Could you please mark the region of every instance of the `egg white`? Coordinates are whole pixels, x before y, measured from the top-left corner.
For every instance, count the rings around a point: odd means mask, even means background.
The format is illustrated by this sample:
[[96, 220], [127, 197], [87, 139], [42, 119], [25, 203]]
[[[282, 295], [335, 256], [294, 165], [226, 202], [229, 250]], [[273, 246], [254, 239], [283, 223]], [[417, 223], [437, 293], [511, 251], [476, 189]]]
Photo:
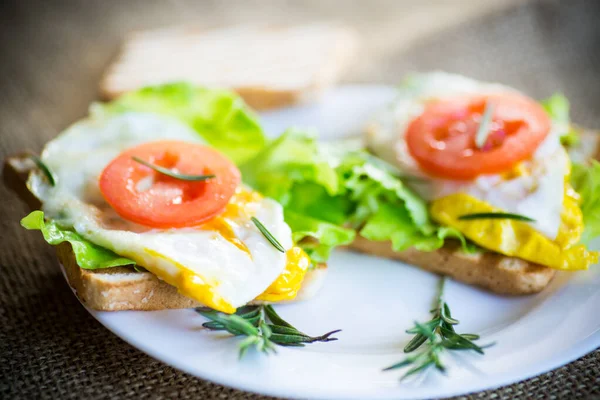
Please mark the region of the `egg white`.
[[563, 207], [564, 181], [569, 169], [569, 159], [564, 149], [560, 144], [560, 133], [564, 127], [553, 126], [550, 133], [531, 158], [524, 165], [531, 174], [507, 180], [498, 174], [480, 176], [472, 181], [457, 181], [441, 179], [430, 176], [420, 168], [417, 162], [409, 153], [405, 139], [406, 130], [411, 121], [422, 113], [428, 101], [453, 96], [475, 94], [492, 94], [518, 91], [509, 87], [498, 84], [481, 82], [458, 75], [441, 72], [413, 75], [400, 87], [397, 99], [386, 109], [381, 112], [367, 128], [366, 137], [367, 146], [379, 157], [396, 166], [406, 174], [426, 178], [425, 183], [412, 183], [412, 187], [428, 202], [458, 192], [466, 193], [505, 211], [525, 215], [536, 220], [532, 225], [541, 233], [552, 240], [557, 236], [561, 221], [560, 215]]
[[[105, 166], [124, 150], [142, 143], [164, 139], [173, 139], [196, 143], [203, 142], [195, 131], [175, 120], [146, 113], [128, 113], [108, 118], [91, 118], [75, 124], [47, 145], [41, 157], [57, 178], [56, 186], [51, 187], [39, 173], [32, 173], [28, 183], [32, 191], [42, 202], [46, 215], [64, 225], [73, 227], [81, 235], [92, 242], [134, 260], [140, 265], [157, 269], [165, 274], [176, 276], [183, 266], [194, 273], [214, 290], [221, 298], [234, 307], [242, 306], [261, 294], [286, 268], [286, 255], [278, 251], [257, 229], [247, 215], [231, 216], [230, 223], [236, 235], [248, 248], [250, 255], [225, 239], [219, 232], [192, 228], [162, 230], [149, 228], [132, 223], [122, 218], [106, 203], [99, 190], [98, 179]], [[279, 204], [269, 199], [262, 199], [255, 208], [256, 216], [282, 244], [287, 249], [292, 246], [291, 231], [283, 219], [283, 211]]]

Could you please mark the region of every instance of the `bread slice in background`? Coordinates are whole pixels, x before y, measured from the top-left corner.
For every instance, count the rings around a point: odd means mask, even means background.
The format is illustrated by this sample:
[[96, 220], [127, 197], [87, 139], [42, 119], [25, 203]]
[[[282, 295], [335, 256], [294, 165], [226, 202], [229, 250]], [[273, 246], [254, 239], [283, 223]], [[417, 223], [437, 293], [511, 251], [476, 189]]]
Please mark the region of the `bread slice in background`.
[[[71, 246], [67, 241], [55, 247], [57, 255], [69, 284], [79, 298], [87, 307], [101, 311], [114, 311], [133, 310], [142, 311], [187, 308], [201, 306], [198, 302], [178, 293], [177, 288], [164, 282], [150, 272], [139, 272], [130, 267], [117, 267], [93, 270], [87, 270], [79, 267]], [[3, 176], [4, 184], [16, 193], [23, 202], [32, 210], [41, 209], [41, 203], [27, 188], [26, 183], [29, 173], [35, 166], [26, 153], [22, 153], [8, 158], [4, 161]], [[295, 299], [286, 302], [306, 300], [314, 296], [323, 285], [327, 271], [327, 264], [320, 264], [306, 273], [302, 286]]]
[[208, 30], [185, 28], [175, 28], [136, 32], [129, 35], [124, 41], [120, 55], [105, 73], [100, 85], [101, 94], [106, 99], [112, 99], [126, 92], [146, 86], [177, 81], [186, 81], [197, 85], [235, 90], [253, 108], [261, 110], [289, 105], [313, 98], [337, 81], [356, 53], [357, 45], [357, 34], [350, 28], [337, 24], [316, 24], [291, 26], [247, 25]]

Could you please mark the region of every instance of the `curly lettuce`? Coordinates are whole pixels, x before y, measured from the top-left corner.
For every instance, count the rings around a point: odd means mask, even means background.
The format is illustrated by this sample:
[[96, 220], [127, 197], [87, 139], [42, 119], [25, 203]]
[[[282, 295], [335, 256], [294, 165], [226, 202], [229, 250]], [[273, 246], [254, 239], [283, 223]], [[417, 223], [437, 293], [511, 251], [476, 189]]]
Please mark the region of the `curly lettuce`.
[[91, 109], [93, 116], [131, 111], [149, 112], [174, 117], [188, 124], [194, 129], [212, 146], [220, 150], [237, 163], [241, 163], [255, 156], [266, 144], [266, 139], [257, 117], [237, 94], [226, 90], [211, 89], [195, 86], [185, 83], [172, 83], [144, 88], [126, 94], [109, 103], [103, 104], [95, 104]]
[[593, 160], [590, 165], [577, 164], [573, 164], [572, 168], [571, 183], [581, 197], [581, 202], [580, 206], [583, 214], [584, 230], [581, 240], [582, 243], [587, 244], [593, 239], [600, 236], [600, 162]]
[[[402, 180], [391, 167], [362, 150], [360, 144], [353, 141], [318, 144], [314, 135], [303, 131], [293, 129], [286, 132], [262, 151], [256, 158], [241, 166], [242, 174], [246, 183], [280, 202], [284, 207], [287, 221], [293, 230], [298, 221], [306, 220], [313, 224], [333, 225], [346, 231], [357, 232], [367, 239], [377, 241], [391, 241], [394, 250], [401, 251], [411, 247], [426, 251], [438, 249], [450, 238], [457, 239], [462, 243], [466, 252], [474, 249], [456, 229], [438, 226], [430, 220], [426, 202], [405, 185]], [[348, 233], [324, 244], [329, 252], [333, 247], [350, 243], [354, 236]], [[321, 238], [314, 231], [302, 230], [303, 234], [320, 242]]]
[[73, 230], [62, 227], [52, 220], [46, 221], [42, 211], [33, 211], [21, 220], [21, 225], [28, 230], [40, 230], [46, 242], [52, 245], [57, 245], [68, 241], [71, 245], [78, 264], [81, 268], [91, 270], [121, 266], [135, 266], [136, 263], [132, 260], [122, 257], [107, 249], [89, 242]]
[[[582, 211], [585, 229], [581, 239], [582, 244], [587, 244], [594, 238], [600, 236], [600, 163], [592, 160], [591, 164], [572, 164], [571, 184], [581, 197], [581, 202], [580, 206]], [[549, 98], [540, 102], [542, 106], [551, 118], [554, 125], [563, 132], [561, 136], [561, 143], [566, 147], [573, 147], [580, 144], [579, 130], [572, 126], [569, 115], [570, 111], [570, 107], [568, 99], [561, 94], [555, 94]]]
[[561, 130], [560, 140], [564, 147], [569, 147], [577, 146], [580, 142], [579, 131], [571, 125], [569, 114], [570, 110], [570, 105], [568, 99], [563, 95], [557, 93], [547, 99], [541, 101], [540, 103], [546, 112], [550, 117], [554, 125]]

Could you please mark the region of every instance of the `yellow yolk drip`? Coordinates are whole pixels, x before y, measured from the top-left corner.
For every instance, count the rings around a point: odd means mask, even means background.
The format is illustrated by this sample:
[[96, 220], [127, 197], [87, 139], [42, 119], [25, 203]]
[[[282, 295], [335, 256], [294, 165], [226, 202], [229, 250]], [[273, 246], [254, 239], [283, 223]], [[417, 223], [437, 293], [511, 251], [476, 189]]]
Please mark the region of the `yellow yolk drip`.
[[177, 267], [177, 273], [174, 275], [166, 273], [163, 269], [157, 268], [151, 263], [145, 262], [139, 263], [155, 275], [171, 285], [176, 287], [181, 294], [197, 301], [213, 309], [227, 313], [233, 313], [237, 310], [219, 295], [214, 289], [218, 286], [218, 282], [208, 282], [196, 272], [192, 271], [183, 265], [151, 249], [145, 248], [145, 252], [152, 256], [163, 260]]
[[441, 198], [432, 202], [430, 209], [431, 216], [438, 223], [452, 227], [460, 231], [469, 239], [485, 248], [508, 256], [512, 256], [553, 268], [563, 270], [578, 270], [587, 269], [589, 265], [598, 262], [598, 253], [589, 251], [582, 245], [576, 245], [583, 230], [583, 223], [580, 209], [568, 186], [561, 218], [561, 227], [556, 240], [550, 240], [525, 222], [512, 219], [493, 219], [459, 220], [460, 216], [468, 214], [498, 212], [503, 211], [464, 193], [458, 193]]
[[223, 238], [251, 257], [250, 251], [246, 245], [237, 237], [233, 228], [230, 221], [226, 218], [222, 216], [219, 216], [212, 219], [206, 223], [201, 225], [200, 229], [218, 232]]
[[251, 258], [251, 254], [248, 248], [236, 235], [232, 225], [235, 223], [230, 219], [241, 215], [250, 216], [256, 208], [263, 197], [257, 192], [246, 189], [242, 187], [238, 187], [238, 189], [225, 208], [224, 212], [218, 216], [213, 218], [199, 227], [200, 229], [218, 232], [223, 238], [247, 254]]
[[[169, 274], [148, 260], [136, 260], [151, 272], [166, 282], [178, 288], [179, 293], [195, 300], [213, 309], [227, 313], [233, 313], [237, 310], [219, 295], [215, 290], [219, 282], [209, 282], [198, 274], [172, 259], [150, 249], [145, 249], [146, 253], [156, 258], [161, 259], [176, 267], [177, 271], [175, 275]], [[254, 215], [262, 197], [259, 193], [243, 188], [238, 188], [235, 194], [227, 205], [223, 213], [200, 226], [199, 229], [217, 232], [225, 239], [247, 254], [251, 257], [250, 249], [236, 235], [233, 227], [235, 223], [232, 219], [240, 216], [249, 217]], [[300, 247], [293, 247], [286, 252], [287, 261], [285, 269], [279, 276], [256, 300], [274, 302], [294, 299], [299, 291], [311, 261], [307, 254]]]
[[572, 187], [569, 183], [566, 183], [563, 204], [563, 209], [561, 213], [561, 224], [556, 239], [556, 243], [562, 248], [568, 248], [576, 244], [580, 239], [584, 229], [583, 216], [582, 212], [579, 206], [580, 202], [580, 196]]
[[502, 179], [505, 180], [509, 180], [517, 178], [517, 177], [526, 176], [530, 175], [531, 171], [531, 169], [523, 162], [519, 162], [521, 163], [516, 164], [513, 168], [506, 172], [502, 174], [501, 175]]
[[279, 276], [256, 300], [275, 302], [289, 300], [293, 300], [297, 295], [302, 285], [303, 280], [311, 262], [307, 254], [299, 247], [293, 247], [286, 252], [287, 260], [286, 268]]

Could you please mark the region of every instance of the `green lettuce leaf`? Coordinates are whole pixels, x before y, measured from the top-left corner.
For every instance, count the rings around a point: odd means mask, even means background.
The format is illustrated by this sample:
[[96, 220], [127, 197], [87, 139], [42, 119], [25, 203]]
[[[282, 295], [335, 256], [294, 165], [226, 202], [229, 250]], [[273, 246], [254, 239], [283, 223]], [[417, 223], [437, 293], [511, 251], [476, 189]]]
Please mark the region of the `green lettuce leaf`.
[[336, 195], [340, 189], [338, 174], [325, 157], [318, 152], [316, 137], [311, 133], [290, 129], [263, 149], [256, 157], [240, 167], [245, 182], [265, 195], [278, 201], [284, 206], [286, 222], [292, 230], [293, 240], [301, 245], [314, 262], [325, 262], [333, 248], [351, 243], [355, 235], [355, 231], [342, 226], [352, 205], [350, 201], [341, 196]]
[[171, 116], [181, 120], [192, 127], [211, 145], [226, 154], [236, 163], [241, 163], [251, 158], [264, 147], [266, 140], [257, 117], [236, 93], [228, 91], [198, 87], [185, 83], [173, 83], [157, 86], [152, 86], [128, 93], [105, 105], [95, 105], [91, 114], [116, 113], [131, 111], [148, 112]]
[[290, 129], [273, 141], [256, 156], [253, 160], [241, 165], [240, 169], [245, 182], [251, 186], [258, 189], [265, 195], [283, 203], [296, 182], [310, 182], [314, 183], [323, 189], [329, 194], [334, 194], [339, 190], [337, 174], [335, 170], [326, 159], [320, 156], [315, 135], [313, 133]]
[[[437, 226], [429, 218], [427, 204], [404, 183], [393, 167], [362, 150], [360, 144], [352, 141], [318, 144], [314, 135], [298, 130], [289, 130], [268, 146], [255, 158], [241, 167], [245, 182], [268, 196], [275, 198], [284, 206], [287, 223], [303, 237], [311, 237], [326, 246], [326, 255], [336, 246], [350, 243], [354, 237], [348, 233], [350, 228], [369, 240], [380, 241], [391, 240], [395, 250], [399, 251], [412, 247], [422, 250], [434, 250], [441, 247], [446, 239], [452, 238], [460, 240], [465, 250], [470, 252], [474, 249], [459, 232], [450, 228]], [[309, 226], [326, 226], [326, 230], [300, 227], [304, 223]], [[345, 231], [332, 232], [332, 226]], [[327, 236], [323, 232], [336, 233]]]
[[591, 240], [600, 235], [600, 163], [594, 160], [590, 165], [577, 164], [573, 164], [572, 169], [571, 182], [574, 188], [580, 195], [582, 200], [581, 204], [581, 208], [583, 215], [583, 219], [585, 228], [581, 240], [582, 243], [587, 244]]
[[91, 243], [72, 230], [61, 227], [54, 221], [45, 221], [43, 211], [34, 211], [21, 220], [21, 225], [28, 230], [40, 230], [48, 243], [52, 245], [57, 245], [66, 241], [71, 243], [78, 265], [82, 268], [91, 270], [119, 266], [135, 266], [135, 261], [120, 256], [109, 250]]
[[559, 127], [562, 130], [560, 139], [563, 146], [570, 147], [578, 145], [580, 141], [579, 131], [571, 125], [569, 116], [570, 108], [568, 99], [563, 94], [554, 94], [553, 96], [540, 102], [542, 106], [552, 120], [554, 125]]
[[328, 222], [291, 211], [285, 210], [285, 219], [292, 231], [292, 238], [295, 243], [299, 243], [309, 256], [313, 262], [321, 263], [327, 261], [331, 252], [335, 247], [351, 243], [354, 240], [355, 234], [354, 230], [344, 228]]

